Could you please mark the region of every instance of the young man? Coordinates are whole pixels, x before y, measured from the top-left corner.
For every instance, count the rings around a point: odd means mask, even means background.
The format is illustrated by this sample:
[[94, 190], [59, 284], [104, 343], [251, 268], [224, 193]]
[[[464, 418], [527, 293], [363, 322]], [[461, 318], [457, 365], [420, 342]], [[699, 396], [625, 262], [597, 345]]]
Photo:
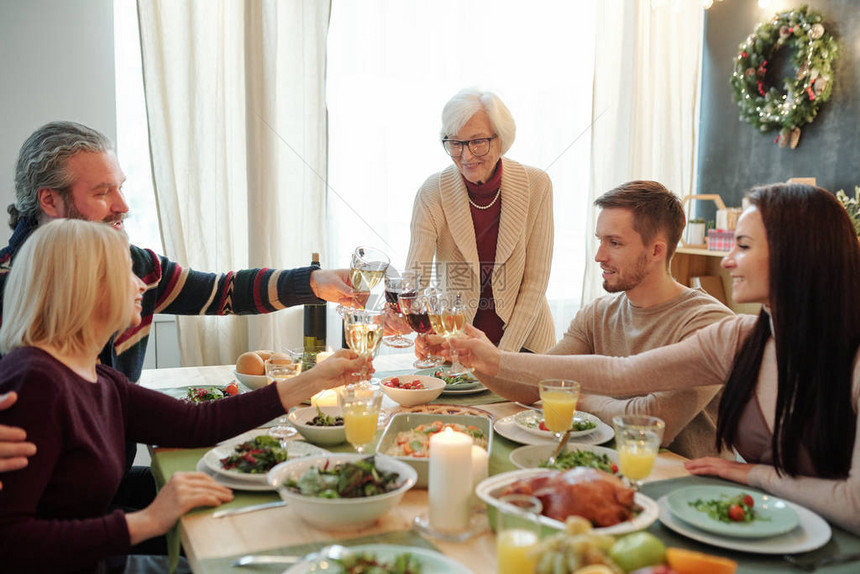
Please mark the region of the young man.
[[[631, 181], [608, 192], [594, 202], [601, 210], [596, 225], [596, 235], [600, 243], [595, 259], [603, 271], [603, 288], [610, 294], [593, 301], [577, 313], [563, 339], [546, 354], [596, 354], [614, 356], [628, 356], [683, 340], [702, 328], [731, 315], [732, 311], [704, 292], [683, 286], [671, 277], [669, 265], [685, 225], [685, 218], [679, 199], [659, 183], [650, 181]], [[666, 423], [663, 445], [674, 452], [691, 458], [715, 454], [716, 407], [719, 385], [680, 391], [657, 392], [642, 396], [619, 398], [583, 394], [578, 405], [580, 410], [594, 414], [609, 424], [613, 416], [626, 413], [646, 414], [662, 418]], [[533, 381], [513, 381], [481, 376], [486, 385], [507, 399], [530, 403], [539, 399], [537, 384], [540, 377], [536, 374]]]

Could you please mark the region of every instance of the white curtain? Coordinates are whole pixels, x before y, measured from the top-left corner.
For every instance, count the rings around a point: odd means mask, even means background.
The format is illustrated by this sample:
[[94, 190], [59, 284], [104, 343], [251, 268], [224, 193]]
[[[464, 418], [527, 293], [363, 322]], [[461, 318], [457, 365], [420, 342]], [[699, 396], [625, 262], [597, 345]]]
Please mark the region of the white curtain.
[[[650, 0], [607, 0], [597, 3], [596, 21], [597, 39], [593, 92], [592, 171], [591, 200], [620, 184], [635, 179], [658, 180], [681, 198], [695, 191], [697, 129], [703, 30], [703, 10], [700, 2], [684, 1], [654, 9]], [[599, 269], [592, 259], [597, 248], [593, 233], [597, 210], [589, 209], [589, 245], [582, 301], [586, 303], [603, 294]]]
[[[138, 0], [146, 102], [156, 195], [166, 255], [177, 263], [196, 270], [219, 273], [251, 267], [292, 268], [309, 264], [312, 251], [324, 252], [326, 129], [324, 98], [325, 45], [330, 3], [313, 0], [208, 0]], [[183, 365], [232, 363], [238, 354], [249, 349], [297, 346], [301, 341], [301, 309], [291, 309], [267, 316], [243, 317], [181, 317], [178, 321]]]

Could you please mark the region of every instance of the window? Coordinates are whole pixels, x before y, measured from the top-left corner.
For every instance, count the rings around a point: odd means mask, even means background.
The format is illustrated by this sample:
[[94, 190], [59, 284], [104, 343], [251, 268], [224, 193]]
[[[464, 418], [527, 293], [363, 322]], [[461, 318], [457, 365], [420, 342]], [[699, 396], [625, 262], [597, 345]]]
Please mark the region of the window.
[[368, 244], [387, 251], [394, 266], [403, 267], [407, 253], [413, 200], [420, 185], [430, 175], [451, 164], [439, 141], [441, 109], [447, 100], [464, 86], [477, 86], [497, 92], [510, 109], [517, 124], [517, 137], [507, 157], [546, 170], [554, 184], [555, 247], [548, 295], [559, 335], [565, 330], [579, 304], [586, 251], [586, 214], [589, 183], [591, 100], [594, 51], [593, 2], [499, 0], [492, 3], [439, 0], [432, 2], [402, 2], [395, 0], [333, 0], [328, 41], [327, 100], [329, 115], [328, 211], [329, 217], [329, 266], [345, 266], [355, 245]]
[[138, 20], [136, 3], [125, 0], [114, 0], [114, 31], [117, 116], [117, 139], [116, 144], [119, 163], [127, 178], [123, 188], [130, 211], [125, 226], [131, 243], [146, 248], [150, 248], [159, 253], [164, 253], [160, 234], [152, 176], [148, 137], [147, 119], [145, 106]]

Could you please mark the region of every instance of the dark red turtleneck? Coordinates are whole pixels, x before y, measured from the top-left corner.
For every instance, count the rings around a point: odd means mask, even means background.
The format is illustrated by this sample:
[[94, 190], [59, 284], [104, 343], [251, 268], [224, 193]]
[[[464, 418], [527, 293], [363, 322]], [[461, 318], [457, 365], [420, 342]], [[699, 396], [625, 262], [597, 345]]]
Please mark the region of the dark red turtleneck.
[[[475, 234], [479, 261], [481, 268], [480, 276], [481, 284], [479, 306], [472, 325], [484, 332], [493, 343], [497, 346], [503, 334], [503, 320], [496, 314], [492, 286], [492, 273], [494, 268], [502, 200], [500, 193], [502, 174], [502, 163], [500, 159], [492, 176], [484, 183], [476, 184], [464, 179], [471, 202], [470, 208]], [[478, 209], [475, 205], [483, 207], [490, 205], [487, 209]]]

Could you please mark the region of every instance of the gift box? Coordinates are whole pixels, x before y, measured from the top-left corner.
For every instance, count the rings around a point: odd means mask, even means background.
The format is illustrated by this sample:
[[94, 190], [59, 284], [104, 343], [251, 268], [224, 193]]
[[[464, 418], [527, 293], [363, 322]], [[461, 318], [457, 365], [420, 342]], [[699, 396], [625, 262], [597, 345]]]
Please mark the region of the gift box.
[[707, 249], [715, 251], [728, 251], [732, 248], [734, 240], [734, 232], [732, 231], [720, 229], [713, 229], [708, 230], [707, 243]]

